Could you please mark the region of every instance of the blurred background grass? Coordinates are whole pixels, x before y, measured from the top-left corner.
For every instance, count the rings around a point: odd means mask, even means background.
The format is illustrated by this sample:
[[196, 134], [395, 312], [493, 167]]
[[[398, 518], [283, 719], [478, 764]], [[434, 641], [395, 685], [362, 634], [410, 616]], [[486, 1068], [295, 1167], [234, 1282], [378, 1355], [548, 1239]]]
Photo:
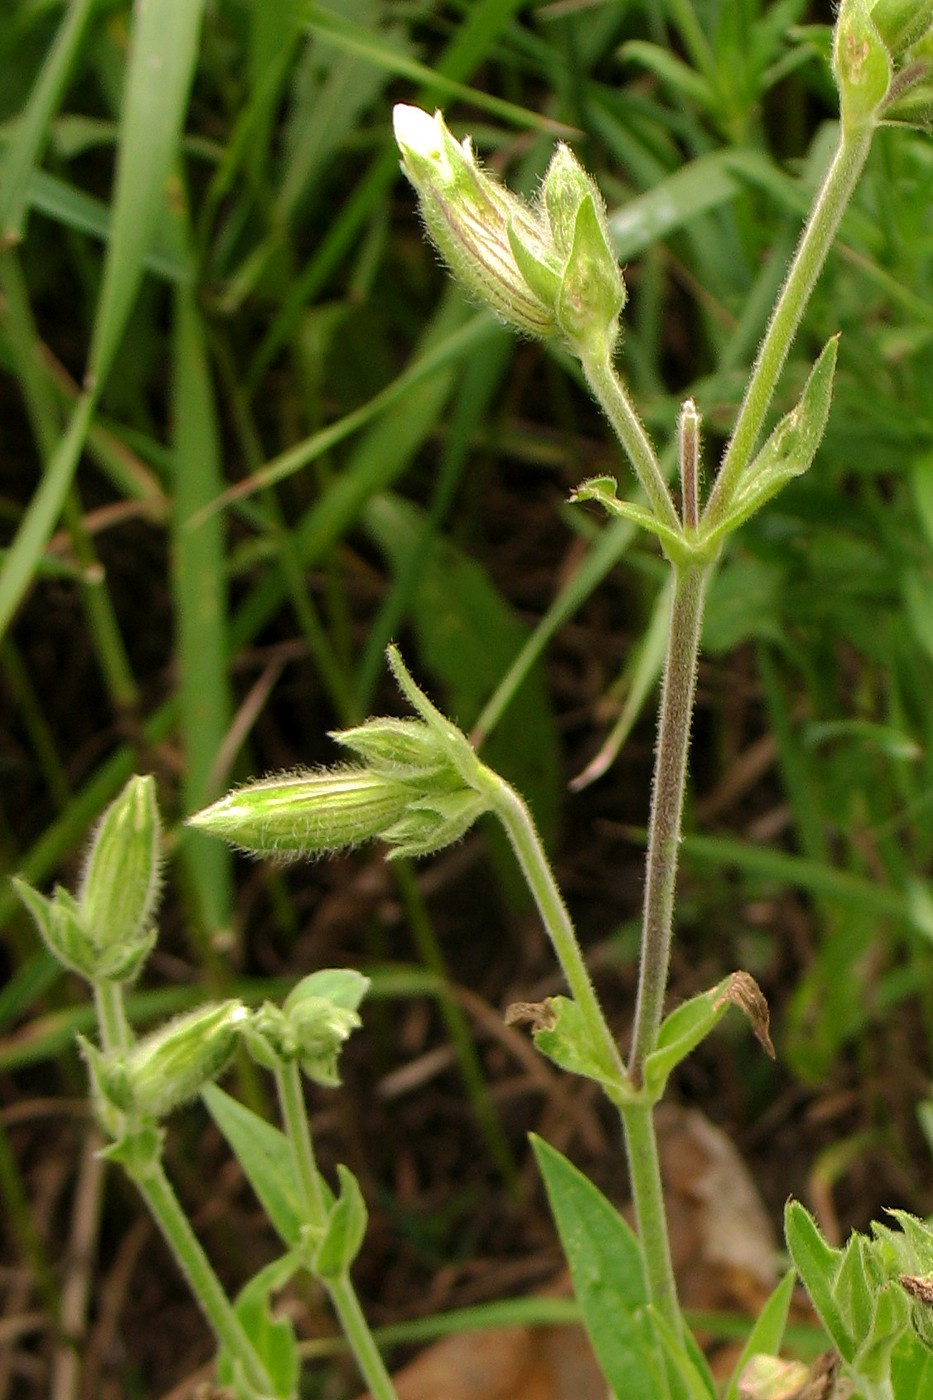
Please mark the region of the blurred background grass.
[[[584, 1088], [560, 1085], [500, 1021], [505, 1004], [557, 990], [547, 950], [503, 848], [491, 831], [420, 867], [387, 872], [377, 851], [284, 871], [238, 863], [179, 822], [237, 779], [337, 758], [325, 731], [400, 706], [384, 677], [384, 644], [396, 637], [420, 679], [532, 803], [623, 1038], [631, 1003], [663, 573], [653, 546], [564, 503], [573, 484], [600, 471], [630, 477], [562, 354], [518, 341], [458, 295], [424, 244], [390, 136], [393, 101], [439, 104], [493, 168], [530, 194], [557, 138], [569, 139], [604, 191], [629, 290], [621, 364], [650, 431], [665, 446], [688, 392], [701, 407], [709, 479], [806, 206], [828, 155], [836, 106], [827, 64], [829, 0], [332, 1], [168, 0], [135, 12], [114, 0], [8, 0], [0, 30], [0, 624], [0, 865], [40, 883], [73, 882], [87, 828], [132, 771], [155, 771], [172, 848], [161, 943], [132, 1006], [139, 1025], [211, 994], [273, 995], [311, 968], [349, 962], [375, 977], [364, 1030], [348, 1055], [346, 1090], [312, 1100], [324, 1158], [346, 1160], [362, 1178], [374, 1220], [358, 1280], [376, 1323], [533, 1290], [559, 1266], [524, 1144], [528, 1128], [545, 1132], [621, 1194], [615, 1135]], [[764, 1064], [743, 1030], [724, 1031], [682, 1070], [677, 1092], [725, 1125], [753, 1160], [771, 1206], [819, 1181], [830, 1228], [864, 1223], [886, 1203], [930, 1210], [930, 1157], [916, 1121], [933, 1046], [933, 147], [926, 133], [883, 130], [775, 400], [786, 412], [825, 338], [843, 332], [834, 412], [816, 466], [748, 527], [729, 551], [709, 603], [672, 995], [687, 996], [741, 965], [761, 980], [775, 1012], [779, 1067]], [[3, 1316], [16, 1319], [0, 1357], [0, 1395], [155, 1395], [210, 1355], [200, 1321], [119, 1181], [103, 1203], [72, 1034], [90, 1023], [83, 990], [54, 970], [6, 883], [0, 886], [0, 1178], [7, 1229]], [[233, 1288], [273, 1247], [203, 1117], [192, 1111], [170, 1141], [179, 1186]], [[614, 733], [622, 755], [599, 781], [571, 796], [566, 787]], [[325, 1365], [310, 1394], [351, 1395], [353, 1380]], [[62, 1308], [86, 1355], [82, 1377], [53, 1322]], [[301, 1331], [329, 1331], [317, 1297], [306, 1296]], [[240, 1068], [238, 1090], [260, 1105], [266, 1088]]]

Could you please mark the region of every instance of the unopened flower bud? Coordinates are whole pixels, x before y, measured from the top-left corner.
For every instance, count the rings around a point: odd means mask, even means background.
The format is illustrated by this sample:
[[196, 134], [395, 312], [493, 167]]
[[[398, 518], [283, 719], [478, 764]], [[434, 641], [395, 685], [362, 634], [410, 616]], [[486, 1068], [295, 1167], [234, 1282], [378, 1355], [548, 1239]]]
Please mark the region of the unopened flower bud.
[[332, 736], [361, 755], [369, 765], [274, 776], [234, 791], [188, 821], [253, 854], [289, 858], [311, 857], [379, 838], [392, 847], [391, 856], [427, 855], [461, 838], [465, 832], [492, 804], [489, 776], [463, 733], [441, 714], [414, 682], [395, 647], [389, 647], [389, 660], [400, 687], [419, 715], [418, 720], [376, 719]]
[[597, 188], [565, 145], [558, 146], [543, 184], [541, 201], [530, 205], [519, 198], [480, 168], [468, 139], [460, 146], [449, 132], [439, 111], [432, 117], [417, 108], [399, 104], [394, 111], [395, 134], [403, 159], [403, 168], [416, 189], [427, 230], [445, 261], [467, 289], [514, 327], [536, 337], [560, 336], [577, 355], [612, 348], [617, 334], [617, 317], [626, 297], [622, 277], [610, 245], [604, 207]]
[[156, 800], [154, 779], [150, 776], [133, 776], [101, 818], [93, 836], [78, 893], [78, 906], [82, 925], [100, 954], [97, 975], [128, 981], [138, 970], [152, 943], [152, 923], [160, 896], [161, 826]]
[[510, 244], [509, 228], [538, 260], [546, 264], [550, 256], [546, 232], [537, 213], [480, 168], [468, 137], [461, 146], [450, 133], [440, 112], [432, 116], [416, 107], [398, 103], [392, 117], [404, 171], [417, 191], [426, 229], [446, 263], [470, 293], [487, 304], [507, 323], [530, 336], [549, 337], [557, 331], [553, 308], [537, 297], [520, 270]]
[[124, 1056], [123, 1069], [133, 1114], [158, 1120], [195, 1097], [205, 1085], [216, 1080], [227, 1066], [235, 1050], [238, 1035], [249, 1016], [247, 1008], [237, 999], [199, 1008], [170, 1022], [136, 1044]]
[[556, 149], [544, 178], [542, 196], [554, 242], [564, 261], [558, 305], [558, 320], [564, 333], [572, 340], [585, 336], [592, 328], [601, 327], [613, 343], [617, 332], [617, 318], [626, 301], [626, 291], [620, 268], [611, 245], [604, 203], [595, 183], [578, 162], [569, 147], [561, 143]]
[[274, 776], [240, 788], [189, 819], [190, 824], [220, 837], [250, 854], [288, 859], [313, 856], [336, 851], [379, 838], [403, 813], [413, 794], [403, 783], [361, 767], [349, 767]]
[[252, 1014], [244, 1028], [244, 1039], [254, 1059], [265, 1068], [276, 1070], [292, 1060], [298, 1060], [307, 1076], [323, 1086], [334, 1087], [339, 1084], [338, 1059], [343, 1043], [362, 1023], [357, 1009], [369, 986], [369, 979], [352, 969], [328, 969], [310, 975], [297, 984], [280, 1008], [268, 1002]]

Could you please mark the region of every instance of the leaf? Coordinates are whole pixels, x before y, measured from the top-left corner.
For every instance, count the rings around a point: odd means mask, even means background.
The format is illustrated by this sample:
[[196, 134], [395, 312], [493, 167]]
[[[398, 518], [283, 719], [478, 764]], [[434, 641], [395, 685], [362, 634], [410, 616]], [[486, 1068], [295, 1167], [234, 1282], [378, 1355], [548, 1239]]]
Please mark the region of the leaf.
[[[270, 1306], [270, 1295], [285, 1286], [300, 1266], [297, 1256], [286, 1254], [260, 1270], [241, 1291], [235, 1302], [235, 1310], [252, 1344], [274, 1384], [274, 1395], [282, 1400], [290, 1400], [297, 1392], [300, 1362], [293, 1323], [288, 1316], [273, 1317]], [[225, 1349], [221, 1348], [218, 1354], [217, 1369], [219, 1382], [229, 1385], [236, 1383], [232, 1359]]]
[[288, 1140], [282, 1132], [215, 1085], [204, 1088], [201, 1095], [212, 1117], [240, 1163], [267, 1216], [284, 1242], [292, 1249], [300, 1244], [303, 1215], [300, 1206], [301, 1195], [292, 1164], [292, 1151]]
[[666, 1392], [651, 1321], [648, 1314], [642, 1249], [635, 1235], [613, 1206], [584, 1175], [552, 1147], [532, 1133], [531, 1140], [569, 1267], [585, 1326], [606, 1379], [620, 1400], [659, 1400]]
[[353, 969], [343, 968], [325, 969], [309, 975], [297, 983], [283, 1003], [283, 1010], [288, 1012], [307, 997], [322, 998], [345, 1010], [356, 1011], [364, 998], [370, 985], [370, 979]]
[[893, 1351], [901, 1335], [909, 1328], [911, 1309], [907, 1294], [897, 1282], [891, 1281], [874, 1292], [870, 1322], [865, 1334], [858, 1334], [861, 1338], [852, 1367], [860, 1378], [884, 1385], [889, 1381]]
[[656, 1049], [646, 1058], [644, 1070], [644, 1083], [649, 1096], [655, 1101], [662, 1097], [669, 1074], [715, 1027], [725, 1012], [725, 1003], [717, 997], [717, 987], [688, 1000], [667, 1016], [660, 1027]]
[[908, 1329], [898, 1340], [891, 1357], [891, 1388], [895, 1397], [918, 1397], [933, 1394], [933, 1350], [924, 1344], [916, 1334]]
[[533, 1034], [536, 1047], [561, 1068], [619, 1090], [619, 1077], [614, 1068], [603, 1063], [599, 1048], [591, 1042], [584, 1019], [576, 1002], [563, 996], [549, 997], [542, 1003], [517, 1003], [507, 1009], [505, 1023], [510, 1024], [531, 1020], [533, 1027]]
[[785, 1209], [785, 1236], [793, 1261], [820, 1318], [844, 1360], [851, 1361], [855, 1350], [854, 1343], [845, 1326], [834, 1297], [834, 1287], [843, 1257], [842, 1251], [831, 1247], [823, 1239], [813, 1219], [800, 1203], [792, 1200]]
[[821, 443], [829, 416], [838, 348], [838, 335], [828, 341], [812, 369], [797, 406], [778, 422], [759, 453], [740, 475], [731, 499], [726, 505], [724, 518], [711, 533], [711, 539], [730, 533], [757, 511], [790, 480], [808, 470]]
[[356, 1178], [346, 1166], [338, 1163], [339, 1193], [330, 1208], [325, 1233], [313, 1254], [313, 1269], [316, 1276], [326, 1281], [339, 1279], [347, 1274], [362, 1244], [367, 1226], [368, 1212]]
[[857, 1339], [867, 1338], [871, 1326], [876, 1286], [876, 1281], [869, 1278], [868, 1261], [866, 1257], [866, 1240], [858, 1235], [853, 1235], [845, 1247], [833, 1287], [833, 1299], [843, 1318], [849, 1335]]
[[758, 1040], [774, 1059], [774, 1050], [768, 1032], [768, 1010], [766, 1001], [757, 984], [750, 974], [739, 971], [732, 974], [712, 989], [688, 1000], [667, 1016], [660, 1027], [656, 1048], [646, 1059], [644, 1071], [645, 1088], [653, 1099], [661, 1099], [669, 1074], [716, 1026], [730, 1003], [739, 1007], [747, 1017]]
[[706, 79], [667, 49], [649, 42], [634, 40], [623, 45], [621, 52], [623, 59], [635, 63], [653, 73], [668, 85], [679, 97], [690, 99], [709, 112], [715, 110], [715, 97], [712, 87]]
[[105, 378], [113, 362], [142, 277], [146, 258], [167, 193], [167, 182], [178, 147], [196, 63], [204, 0], [161, 0], [158, 5], [136, 3], [124, 99], [113, 201], [111, 232], [88, 361], [87, 378], [96, 385]]
[[61, 25], [49, 49], [40, 74], [32, 89], [28, 101], [13, 126], [11, 139], [3, 157], [0, 191], [0, 244], [12, 244], [23, 237], [29, 198], [29, 181], [47, 139], [53, 116], [79, 55], [86, 27], [95, 9], [95, 0], [75, 0], [66, 8]]
[[616, 494], [617, 485], [614, 478], [604, 476], [586, 480], [573, 490], [570, 497], [571, 504], [594, 501], [603, 507], [608, 513], [627, 520], [652, 534], [676, 557], [684, 551], [684, 540], [682, 535], [659, 519], [649, 508], [619, 498]]

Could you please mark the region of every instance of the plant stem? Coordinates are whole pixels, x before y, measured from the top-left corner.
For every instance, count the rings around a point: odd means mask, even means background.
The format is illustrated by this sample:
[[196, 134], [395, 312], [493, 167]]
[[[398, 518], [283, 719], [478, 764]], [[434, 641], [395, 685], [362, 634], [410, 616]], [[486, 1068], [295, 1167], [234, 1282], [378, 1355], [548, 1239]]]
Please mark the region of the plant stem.
[[[312, 1230], [323, 1233], [327, 1223], [328, 1206], [320, 1173], [316, 1162], [304, 1098], [300, 1067], [295, 1059], [276, 1070], [276, 1081], [285, 1129], [292, 1149], [294, 1163], [302, 1193], [306, 1219]], [[397, 1400], [396, 1392], [382, 1357], [375, 1343], [348, 1273], [338, 1277], [322, 1279], [360, 1372], [369, 1388], [371, 1400]]]
[[625, 1067], [598, 1000], [569, 915], [544, 852], [531, 815], [521, 796], [503, 779], [488, 769], [483, 769], [492, 787], [493, 809], [503, 823], [577, 1006], [582, 1014], [591, 1046], [601, 1055], [605, 1070], [623, 1084], [625, 1077]]
[[620, 1106], [633, 1202], [645, 1266], [645, 1280], [649, 1299], [677, 1335], [683, 1335], [684, 1324], [679, 1306], [668, 1229], [654, 1119], [654, 1104], [635, 1102]]
[[285, 1130], [292, 1148], [293, 1161], [301, 1190], [307, 1219], [313, 1228], [323, 1230], [326, 1224], [327, 1204], [315, 1157], [303, 1091], [300, 1068], [296, 1060], [291, 1060], [276, 1071], [276, 1083]]
[[693, 704], [705, 593], [713, 565], [707, 564], [675, 567], [669, 636], [663, 678], [649, 828], [640, 970], [628, 1077], [636, 1088], [641, 1086], [645, 1061], [656, 1045], [667, 981], [677, 866]]
[[711, 527], [723, 518], [742, 474], [751, 458], [779, 377], [810, 296], [828, 255], [843, 215], [867, 159], [874, 130], [874, 122], [847, 131], [841, 126], [838, 145], [789, 269], [758, 352], [730, 442], [703, 517]]
[[124, 1050], [130, 1047], [134, 1038], [126, 1016], [122, 984], [107, 980], [93, 982], [93, 993], [102, 1046], [104, 1052]]
[[607, 416], [613, 429], [629, 458], [641, 485], [657, 517], [672, 529], [680, 532], [680, 523], [663, 472], [649, 438], [625, 390], [613, 369], [608, 355], [592, 357], [581, 356], [581, 365], [589, 388]]
[[396, 1391], [383, 1359], [375, 1343], [352, 1282], [347, 1274], [326, 1282], [327, 1290], [343, 1331], [361, 1374], [370, 1390], [368, 1400], [398, 1400]]
[[275, 1395], [273, 1383], [224, 1291], [203, 1249], [179, 1204], [160, 1162], [156, 1160], [134, 1179], [151, 1213], [186, 1277], [190, 1287], [219, 1342], [242, 1368], [244, 1378], [257, 1397]]

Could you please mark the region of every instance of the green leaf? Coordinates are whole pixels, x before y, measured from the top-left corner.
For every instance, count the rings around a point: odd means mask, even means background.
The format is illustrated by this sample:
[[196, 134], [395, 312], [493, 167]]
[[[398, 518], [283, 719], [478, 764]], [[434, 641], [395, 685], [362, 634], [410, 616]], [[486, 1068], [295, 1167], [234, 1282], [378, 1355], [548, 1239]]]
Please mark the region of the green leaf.
[[759, 453], [741, 474], [724, 518], [714, 531], [713, 538], [729, 533], [756, 512], [789, 481], [808, 470], [822, 441], [830, 411], [838, 346], [838, 335], [828, 341], [812, 369], [798, 404], [775, 427]]
[[[285, 1286], [301, 1265], [297, 1255], [286, 1254], [260, 1270], [241, 1291], [235, 1303], [235, 1310], [252, 1344], [264, 1365], [274, 1386], [276, 1400], [291, 1400], [297, 1392], [300, 1367], [300, 1361], [293, 1323], [289, 1317], [273, 1317], [269, 1302], [271, 1294]], [[217, 1370], [219, 1383], [233, 1386], [237, 1383], [231, 1356], [222, 1347], [218, 1353]]]
[[820, 1318], [844, 1360], [851, 1361], [855, 1351], [855, 1344], [844, 1323], [834, 1296], [834, 1287], [843, 1257], [842, 1251], [833, 1248], [824, 1241], [813, 1219], [800, 1203], [792, 1200], [785, 1209], [785, 1236], [793, 1261]]
[[637, 64], [660, 78], [680, 97], [696, 103], [708, 112], [715, 110], [715, 95], [709, 82], [694, 69], [690, 67], [667, 49], [649, 42], [634, 40], [624, 44], [621, 52], [624, 59]]
[[110, 239], [88, 362], [88, 379], [96, 384], [103, 380], [111, 367], [143, 274], [144, 264], [167, 193], [167, 181], [177, 153], [196, 62], [204, 0], [162, 0], [159, 5], [136, 4], [121, 124]]
[[336, 1280], [346, 1275], [362, 1244], [367, 1226], [368, 1212], [356, 1178], [346, 1166], [339, 1164], [337, 1170], [339, 1181], [338, 1196], [330, 1207], [325, 1233], [313, 1254], [313, 1269], [316, 1276], [324, 1280]]
[[867, 1242], [861, 1235], [854, 1235], [847, 1241], [833, 1287], [833, 1300], [843, 1319], [847, 1332], [856, 1339], [867, 1338], [871, 1326], [874, 1306], [874, 1296], [878, 1281], [869, 1277], [869, 1262], [866, 1256]]
[[531, 1139], [570, 1270], [585, 1326], [606, 1379], [620, 1400], [658, 1400], [667, 1392], [651, 1321], [648, 1314], [642, 1250], [637, 1238], [615, 1208], [584, 1175], [552, 1147], [532, 1133]]
[[873, 1305], [869, 1325], [856, 1351], [853, 1368], [858, 1376], [874, 1383], [886, 1383], [890, 1375], [893, 1350], [899, 1338], [910, 1326], [911, 1305], [907, 1295], [897, 1282], [892, 1281], [875, 1291], [872, 1301]]
[[891, 1387], [895, 1397], [918, 1397], [933, 1394], [933, 1353], [916, 1334], [908, 1330], [898, 1340], [891, 1357]]
[[683, 535], [660, 520], [650, 509], [617, 497], [616, 492], [617, 485], [614, 478], [603, 476], [584, 481], [571, 492], [570, 500], [572, 504], [594, 501], [601, 505], [608, 513], [627, 520], [652, 534], [677, 557], [684, 552], [685, 542]]
[[364, 998], [370, 986], [370, 979], [352, 968], [335, 968], [321, 970], [306, 977], [297, 983], [283, 1003], [283, 1009], [286, 1013], [308, 997], [327, 999], [335, 1006], [355, 1012]]
[[[205, 324], [191, 286], [184, 284], [175, 287], [172, 401], [174, 479], [171, 548], [181, 742], [184, 753], [182, 791], [185, 812], [191, 813], [215, 798], [213, 768], [229, 728], [232, 707], [228, 679], [229, 651], [226, 622], [229, 609], [224, 522], [213, 513], [192, 527], [191, 520], [222, 491], [219, 409], [212, 379]], [[215, 938], [230, 927], [233, 900], [231, 851], [224, 845], [190, 829], [183, 832], [181, 842], [205, 938]], [[191, 243], [181, 210], [174, 213], [182, 246]]]
[[300, 1244], [303, 1215], [300, 1205], [301, 1195], [292, 1164], [292, 1151], [287, 1137], [279, 1130], [216, 1086], [210, 1085], [200, 1093], [212, 1117], [240, 1163], [267, 1216], [284, 1242], [292, 1249]]
[[33, 87], [26, 105], [13, 126], [12, 138], [4, 154], [0, 184], [0, 243], [14, 243], [23, 237], [29, 198], [29, 181], [47, 138], [52, 119], [80, 52], [85, 30], [95, 8], [95, 0], [74, 0], [66, 9], [59, 29], [49, 49], [40, 74]]
[[705, 1038], [721, 1019], [730, 1004], [738, 1006], [747, 1017], [758, 1039], [773, 1058], [774, 1052], [768, 1032], [768, 1008], [763, 995], [754, 979], [747, 972], [736, 972], [708, 991], [688, 1000], [667, 1016], [660, 1027], [656, 1049], [646, 1059], [644, 1073], [645, 1089], [654, 1100], [661, 1099], [669, 1074]]
[[790, 1304], [796, 1282], [796, 1271], [792, 1268], [785, 1275], [765, 1303], [741, 1352], [732, 1374], [723, 1400], [739, 1400], [738, 1386], [744, 1369], [755, 1355], [776, 1356], [783, 1339]]
[[604, 1064], [599, 1047], [591, 1042], [585, 1021], [576, 1002], [563, 996], [555, 996], [540, 1004], [520, 1003], [510, 1008], [505, 1018], [510, 1023], [529, 1019], [533, 1021], [533, 1034], [536, 1047], [556, 1064], [567, 1071], [592, 1079], [615, 1090], [619, 1090], [619, 1077], [612, 1067]]
[[728, 1003], [717, 996], [718, 989], [714, 988], [688, 1000], [667, 1016], [660, 1027], [656, 1049], [646, 1058], [644, 1070], [644, 1086], [650, 1097], [655, 1101], [661, 1099], [669, 1074], [710, 1033], [725, 1013]]

